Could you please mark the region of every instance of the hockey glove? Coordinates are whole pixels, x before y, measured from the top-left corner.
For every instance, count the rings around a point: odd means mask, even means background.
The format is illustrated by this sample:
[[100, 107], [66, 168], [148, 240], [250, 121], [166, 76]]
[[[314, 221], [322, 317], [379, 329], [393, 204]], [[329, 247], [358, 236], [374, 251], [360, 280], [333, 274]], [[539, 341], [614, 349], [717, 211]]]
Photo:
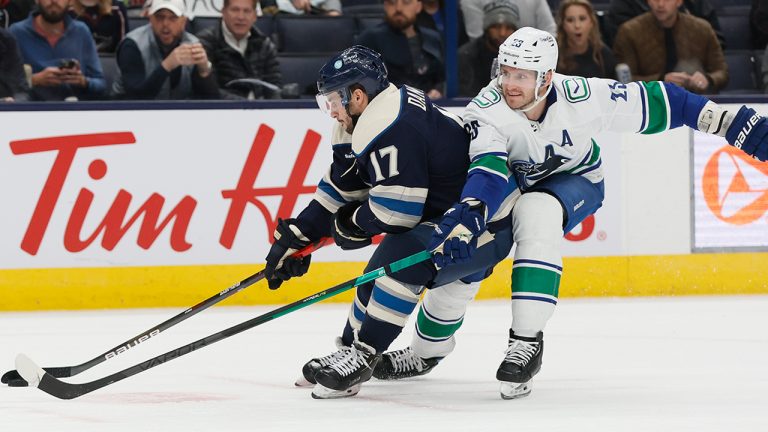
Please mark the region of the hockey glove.
[[768, 160], [768, 124], [765, 117], [758, 115], [753, 109], [742, 106], [737, 113], [732, 121], [730, 126], [727, 131], [725, 136], [728, 143], [740, 149], [747, 154], [763, 162]]
[[333, 237], [336, 244], [343, 250], [352, 250], [366, 247], [372, 243], [371, 236], [355, 224], [353, 219], [356, 211], [363, 203], [361, 202], [351, 202], [338, 209], [335, 215]]
[[447, 211], [433, 233], [428, 248], [433, 254], [432, 260], [439, 269], [452, 264], [463, 263], [469, 261], [477, 244], [477, 238], [485, 229], [485, 211], [481, 202], [471, 206], [469, 202], [463, 202], [455, 205]]
[[293, 253], [309, 245], [310, 241], [300, 230], [295, 223], [297, 219], [279, 219], [277, 227], [274, 233], [274, 242], [266, 258], [267, 266], [266, 264], [265, 273], [268, 283], [269, 288], [274, 290], [280, 287], [283, 282], [288, 280], [292, 277], [298, 277], [304, 275], [308, 270], [311, 260], [311, 254], [301, 258], [289, 258]]

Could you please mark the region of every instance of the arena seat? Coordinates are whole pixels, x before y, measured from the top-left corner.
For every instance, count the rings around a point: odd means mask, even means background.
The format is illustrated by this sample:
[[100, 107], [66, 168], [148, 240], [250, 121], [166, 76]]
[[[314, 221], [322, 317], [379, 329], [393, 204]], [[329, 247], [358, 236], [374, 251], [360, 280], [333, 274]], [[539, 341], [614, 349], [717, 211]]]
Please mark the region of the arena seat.
[[314, 96], [317, 92], [316, 87], [316, 83], [318, 72], [325, 63], [335, 53], [315, 54], [291, 54], [279, 53], [278, 58], [282, 74], [282, 80], [284, 84], [294, 83], [298, 83], [301, 96], [306, 97]]
[[191, 32], [196, 35], [201, 31], [219, 24], [220, 17], [201, 17], [195, 17], [190, 23]]
[[747, 50], [739, 50], [737, 51], [729, 50], [724, 53], [726, 62], [729, 70], [729, 81], [726, 87], [722, 91], [722, 93], [761, 93], [758, 89], [755, 73], [754, 57], [751, 51]]
[[354, 17], [350, 16], [326, 17], [305, 16], [287, 17], [280, 17], [276, 18], [276, 38], [279, 52], [295, 53], [338, 52], [352, 45], [354, 41], [355, 27]]
[[115, 79], [119, 74], [119, 68], [117, 64], [116, 58], [113, 54], [109, 54], [99, 53], [99, 59], [106, 84], [107, 94], [107, 98], [111, 94], [112, 88], [113, 83]]
[[751, 49], [749, 16], [740, 14], [731, 15], [725, 14], [719, 14], [718, 18], [722, 32], [725, 38], [727, 50], [740, 50]]
[[255, 25], [263, 34], [269, 37], [273, 36], [274, 30], [274, 17], [270, 15], [265, 15], [257, 18]]
[[375, 15], [367, 14], [365, 15], [358, 15], [355, 17], [357, 25], [357, 34], [358, 36], [366, 30], [375, 26], [384, 21], [383, 15]]

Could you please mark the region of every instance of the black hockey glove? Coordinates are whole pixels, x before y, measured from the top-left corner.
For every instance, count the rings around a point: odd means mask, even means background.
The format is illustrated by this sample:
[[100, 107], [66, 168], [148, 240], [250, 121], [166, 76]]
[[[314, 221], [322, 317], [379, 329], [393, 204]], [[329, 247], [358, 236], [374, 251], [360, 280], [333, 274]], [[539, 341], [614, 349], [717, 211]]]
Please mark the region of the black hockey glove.
[[765, 118], [757, 114], [755, 110], [742, 105], [732, 121], [730, 126], [725, 135], [727, 142], [732, 145], [740, 149], [747, 154], [761, 161], [765, 162], [768, 158], [768, 123]]
[[295, 224], [296, 219], [279, 219], [277, 227], [274, 233], [274, 242], [266, 258], [267, 266], [266, 264], [265, 273], [269, 288], [273, 290], [279, 288], [283, 282], [288, 280], [292, 277], [298, 277], [304, 275], [308, 270], [311, 260], [311, 255], [301, 258], [290, 258], [289, 256], [310, 244], [310, 240], [305, 236]]
[[353, 202], [345, 205], [338, 209], [335, 215], [333, 237], [336, 244], [343, 250], [352, 250], [366, 247], [372, 243], [371, 236], [355, 224], [352, 219], [355, 212], [363, 203], [361, 202]]

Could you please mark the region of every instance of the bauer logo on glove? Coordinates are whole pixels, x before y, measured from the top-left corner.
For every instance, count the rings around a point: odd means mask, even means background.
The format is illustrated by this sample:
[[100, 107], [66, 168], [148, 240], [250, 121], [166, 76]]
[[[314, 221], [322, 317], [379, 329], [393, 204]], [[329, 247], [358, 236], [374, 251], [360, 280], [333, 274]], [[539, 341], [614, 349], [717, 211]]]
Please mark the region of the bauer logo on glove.
[[726, 140], [735, 147], [740, 149], [747, 154], [763, 162], [768, 160], [768, 124], [765, 117], [761, 116], [753, 109], [742, 106], [733, 119], [725, 135]]
[[762, 117], [756, 113], [750, 117], [746, 125], [742, 128], [737, 137], [734, 146], [740, 149], [742, 148], [742, 145], [753, 128]]

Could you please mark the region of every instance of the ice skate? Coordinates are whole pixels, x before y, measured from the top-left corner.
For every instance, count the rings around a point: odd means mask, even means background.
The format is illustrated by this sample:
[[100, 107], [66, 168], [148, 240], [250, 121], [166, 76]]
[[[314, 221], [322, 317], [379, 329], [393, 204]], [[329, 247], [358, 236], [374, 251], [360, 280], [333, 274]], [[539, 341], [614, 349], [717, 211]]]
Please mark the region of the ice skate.
[[367, 381], [371, 378], [374, 368], [381, 358], [380, 354], [376, 354], [375, 349], [361, 342], [356, 340], [343, 356], [336, 358], [328, 365], [318, 370], [315, 375], [316, 384], [311, 395], [316, 399], [327, 399], [347, 397], [353, 396], [359, 392], [361, 384]]
[[543, 333], [539, 332], [535, 338], [518, 336], [510, 329], [509, 345], [506, 351], [504, 360], [497, 371], [496, 377], [500, 382], [500, 391], [502, 399], [512, 399], [524, 397], [530, 394], [532, 387], [531, 381], [541, 368], [543, 351]]
[[302, 375], [296, 380], [295, 385], [299, 387], [306, 387], [316, 385], [315, 376], [316, 372], [323, 367], [327, 366], [336, 360], [344, 356], [350, 349], [350, 347], [343, 345], [341, 338], [337, 336], [335, 343], [338, 349], [337, 351], [328, 355], [321, 357], [312, 359], [305, 364], [302, 369]]
[[381, 380], [395, 380], [413, 377], [423, 375], [428, 373], [438, 364], [442, 357], [437, 357], [425, 359], [417, 355], [410, 346], [404, 349], [384, 353], [381, 360], [377, 364], [373, 372], [374, 377]]

